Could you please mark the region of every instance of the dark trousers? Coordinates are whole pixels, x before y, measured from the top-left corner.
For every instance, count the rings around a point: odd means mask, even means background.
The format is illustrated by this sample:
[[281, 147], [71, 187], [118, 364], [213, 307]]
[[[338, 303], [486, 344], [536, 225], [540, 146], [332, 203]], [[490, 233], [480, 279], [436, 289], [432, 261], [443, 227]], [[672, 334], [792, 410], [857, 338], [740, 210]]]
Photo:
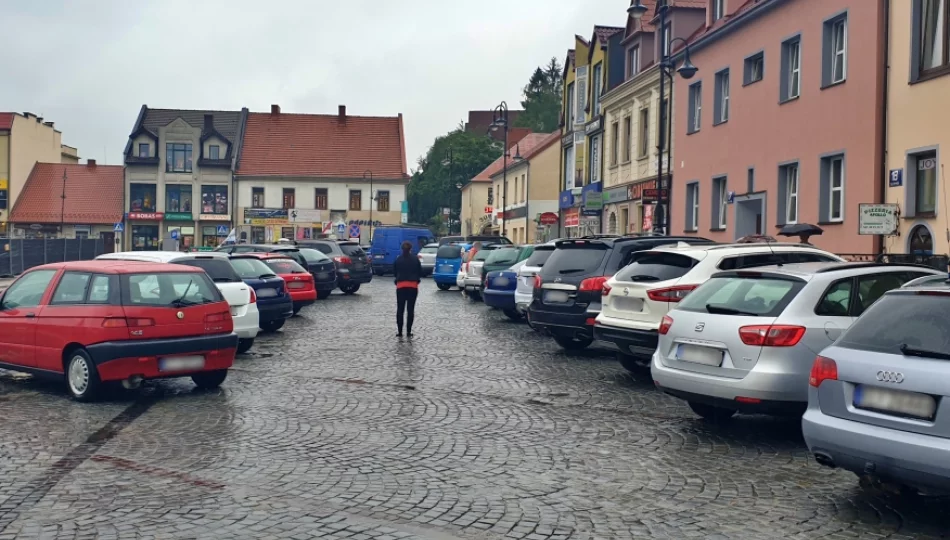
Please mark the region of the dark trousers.
[[408, 333], [412, 333], [414, 317], [414, 310], [416, 301], [418, 294], [418, 289], [410, 288], [399, 288], [397, 291], [397, 313], [396, 317], [398, 332], [402, 334], [404, 323], [404, 311], [407, 312], [406, 327]]

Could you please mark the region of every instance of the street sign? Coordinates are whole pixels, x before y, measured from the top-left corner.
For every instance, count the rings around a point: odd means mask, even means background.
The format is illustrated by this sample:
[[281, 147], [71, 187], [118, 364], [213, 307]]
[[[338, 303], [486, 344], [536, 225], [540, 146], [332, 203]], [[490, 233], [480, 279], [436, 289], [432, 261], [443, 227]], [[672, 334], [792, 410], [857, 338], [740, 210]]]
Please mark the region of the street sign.
[[175, 240], [178, 240], [179, 238], [179, 230], [177, 229], [173, 229], [170, 234], [171, 238]]
[[40, 224], [32, 224], [28, 227], [32, 230], [42, 230], [43, 228], [44, 227]]
[[341, 222], [337, 226], [337, 231], [338, 235], [342, 237], [345, 234], [346, 230], [346, 224]]
[[889, 187], [898, 187], [902, 186], [903, 182], [903, 169], [893, 169], [889, 171]]
[[359, 225], [355, 224], [351, 224], [349, 228], [349, 236], [352, 238], [359, 237], [360, 235], [361, 229]]
[[118, 222], [114, 224], [113, 229], [114, 232], [124, 232], [124, 223], [122, 222]]
[[225, 225], [219, 225], [216, 230], [217, 236], [227, 236], [229, 233], [229, 227]]

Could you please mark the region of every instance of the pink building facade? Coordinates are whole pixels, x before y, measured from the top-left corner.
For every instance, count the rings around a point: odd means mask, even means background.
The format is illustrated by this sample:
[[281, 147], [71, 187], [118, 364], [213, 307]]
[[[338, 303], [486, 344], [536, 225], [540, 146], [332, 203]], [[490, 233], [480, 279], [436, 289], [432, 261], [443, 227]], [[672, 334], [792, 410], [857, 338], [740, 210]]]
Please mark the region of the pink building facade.
[[783, 225], [795, 223], [818, 224], [825, 234], [811, 238], [812, 244], [837, 253], [879, 253], [879, 238], [858, 235], [858, 204], [881, 202], [883, 193], [885, 6], [884, 0], [709, 0], [706, 28], [690, 39], [690, 55], [699, 72], [689, 81], [677, 77], [674, 86], [674, 142], [671, 234], [693, 234], [724, 242], [755, 234], [776, 236]]

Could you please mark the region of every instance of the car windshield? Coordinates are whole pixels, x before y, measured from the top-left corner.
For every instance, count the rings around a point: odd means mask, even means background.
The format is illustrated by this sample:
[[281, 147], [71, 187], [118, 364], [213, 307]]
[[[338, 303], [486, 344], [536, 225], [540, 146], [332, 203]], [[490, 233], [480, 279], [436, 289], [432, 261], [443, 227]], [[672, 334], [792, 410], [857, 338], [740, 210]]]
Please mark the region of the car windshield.
[[462, 253], [462, 249], [458, 246], [454, 245], [445, 245], [438, 248], [437, 253], [437, 258], [442, 259], [455, 259], [460, 258]]
[[243, 279], [260, 279], [272, 277], [277, 277], [273, 270], [260, 260], [254, 257], [244, 257], [242, 258], [235, 258], [231, 259], [231, 263], [238, 275]]
[[344, 254], [350, 257], [365, 257], [366, 253], [363, 251], [362, 247], [356, 244], [340, 244], [340, 247]]
[[242, 282], [241, 278], [235, 271], [229, 261], [223, 258], [197, 258], [185, 259], [173, 261], [176, 264], [202, 268], [215, 283], [227, 283]]
[[307, 272], [303, 267], [296, 262], [290, 259], [276, 258], [278, 259], [265, 259], [264, 262], [275, 274], [298, 274]]
[[598, 271], [609, 252], [606, 245], [600, 244], [569, 244], [563, 247], [557, 248], [543, 266], [541, 272], [542, 278], [552, 278], [588, 275]]
[[682, 254], [662, 252], [640, 252], [634, 254], [632, 262], [617, 273], [614, 277], [615, 281], [630, 282], [644, 282], [665, 281], [680, 278], [690, 271], [699, 261], [691, 257]]
[[330, 261], [329, 257], [328, 257], [323, 253], [315, 249], [309, 248], [301, 248], [299, 251], [300, 253], [308, 263], [315, 263], [326, 262]]
[[678, 309], [688, 311], [729, 315], [764, 316], [777, 317], [804, 286], [804, 281], [767, 277], [728, 276], [711, 278], [691, 293], [679, 304]]
[[205, 273], [176, 273], [141, 273], [121, 275], [121, 286], [126, 292], [122, 295], [125, 305], [139, 305], [181, 307], [204, 304], [223, 301], [220, 293]]
[[887, 294], [868, 308], [844, 334], [837, 344], [846, 348], [909, 356], [928, 356], [927, 352], [937, 353], [934, 357], [950, 353], [950, 334], [946, 331], [950, 326], [950, 295], [944, 292], [932, 293], [922, 291], [914, 293]]
[[488, 265], [512, 265], [516, 263], [520, 252], [520, 250], [516, 248], [504, 248], [490, 251], [485, 262]]

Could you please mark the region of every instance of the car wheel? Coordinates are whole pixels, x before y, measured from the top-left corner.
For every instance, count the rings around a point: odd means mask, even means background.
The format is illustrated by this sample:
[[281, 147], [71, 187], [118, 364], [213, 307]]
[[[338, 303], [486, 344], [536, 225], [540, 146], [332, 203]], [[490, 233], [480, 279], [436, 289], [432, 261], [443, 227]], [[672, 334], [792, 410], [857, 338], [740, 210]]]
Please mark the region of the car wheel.
[[576, 338], [572, 336], [560, 335], [555, 335], [554, 338], [556, 343], [563, 348], [570, 351], [586, 349], [588, 347], [592, 344], [593, 340], [592, 338]]
[[651, 368], [651, 358], [645, 357], [640, 357], [618, 352], [617, 357], [618, 362], [628, 371], [635, 374], [640, 374], [649, 373]]
[[692, 411], [707, 421], [717, 423], [725, 422], [731, 419], [737, 411], [733, 409], [709, 405], [692, 401], [689, 401], [688, 404]]
[[219, 370], [203, 372], [192, 375], [192, 380], [199, 389], [206, 390], [218, 388], [225, 380], [229, 371], [225, 369], [223, 370]]
[[437, 285], [440, 290], [443, 291], [448, 291], [451, 287], [451, 285], [442, 283], [438, 283]]
[[331, 292], [332, 291], [319, 291], [318, 290], [317, 295], [318, 300], [324, 300], [330, 296]]
[[79, 349], [70, 353], [65, 373], [67, 388], [74, 399], [81, 402], [93, 401], [100, 391], [101, 383], [97, 369], [88, 353], [83, 349]]
[[248, 352], [252, 348], [254, 341], [253, 337], [248, 339], [239, 339], [237, 350], [237, 354], [244, 354]]
[[276, 321], [270, 321], [262, 324], [261, 329], [266, 332], [275, 332], [281, 328], [282, 328], [285, 322], [284, 320], [280, 320]]
[[522, 319], [522, 314], [516, 309], [504, 309], [503, 312], [509, 319], [513, 320], [518, 321]]
[[297, 316], [301, 310], [303, 308], [294, 308], [293, 311], [293, 316]]
[[482, 301], [482, 297], [480, 292], [476, 291], [468, 291], [468, 297], [473, 301], [478, 302]]
[[357, 292], [360, 288], [360, 284], [348, 284], [340, 288], [344, 294], [351, 295]]

